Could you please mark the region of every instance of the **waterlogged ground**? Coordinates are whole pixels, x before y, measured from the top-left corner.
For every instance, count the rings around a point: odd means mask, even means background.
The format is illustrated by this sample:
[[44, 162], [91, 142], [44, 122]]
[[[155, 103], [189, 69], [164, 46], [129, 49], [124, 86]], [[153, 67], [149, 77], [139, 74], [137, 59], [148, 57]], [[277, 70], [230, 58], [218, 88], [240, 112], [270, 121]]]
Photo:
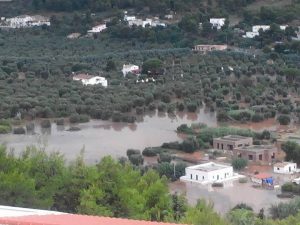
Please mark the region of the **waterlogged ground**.
[[253, 189], [251, 181], [245, 184], [241, 184], [237, 181], [226, 182], [224, 188], [212, 188], [211, 185], [204, 185], [188, 182], [178, 182], [171, 183], [169, 187], [172, 193], [183, 193], [187, 199], [190, 204], [195, 205], [198, 199], [204, 199], [207, 201], [212, 202], [216, 211], [224, 216], [231, 208], [240, 203], [245, 203], [253, 208], [257, 212], [263, 207], [267, 214], [269, 207], [273, 204], [277, 204], [280, 202], [289, 201], [280, 199], [275, 196], [280, 193], [280, 190], [269, 190], [254, 188]]
[[46, 151], [59, 151], [64, 154], [68, 161], [75, 159], [83, 148], [84, 149], [86, 162], [91, 163], [97, 162], [101, 157], [109, 155], [116, 158], [126, 155], [126, 150], [130, 148], [143, 150], [145, 147], [158, 146], [165, 142], [176, 141], [182, 140], [182, 137], [175, 132], [177, 127], [184, 123], [189, 124], [202, 122], [210, 126], [217, 126], [216, 116], [215, 113], [207, 112], [203, 108], [197, 113], [179, 113], [174, 117], [170, 117], [164, 113], [155, 113], [139, 118], [135, 124], [120, 123], [116, 123], [108, 121], [92, 120], [88, 123], [76, 125], [82, 129], [79, 131], [66, 131], [71, 126], [58, 126], [53, 123], [51, 129], [41, 129], [38, 122], [36, 122], [35, 134], [17, 135], [12, 134], [0, 135], [0, 143], [5, 143], [8, 148], [14, 149], [17, 154], [27, 146], [34, 145], [46, 147]]

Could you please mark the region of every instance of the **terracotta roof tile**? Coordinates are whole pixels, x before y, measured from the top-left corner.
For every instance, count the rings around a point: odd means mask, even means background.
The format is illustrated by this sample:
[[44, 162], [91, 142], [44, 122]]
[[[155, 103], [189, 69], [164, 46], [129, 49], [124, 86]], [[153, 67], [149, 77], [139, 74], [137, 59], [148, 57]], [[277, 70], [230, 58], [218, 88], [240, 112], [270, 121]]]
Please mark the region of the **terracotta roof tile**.
[[31, 216], [12, 217], [4, 218], [0, 218], [0, 224], [3, 225], [174, 225], [176, 224], [158, 222], [154, 222], [138, 220], [134, 220], [117, 218], [104, 217], [92, 216], [81, 215], [69, 214], [62, 214], [60, 215], [53, 215]]

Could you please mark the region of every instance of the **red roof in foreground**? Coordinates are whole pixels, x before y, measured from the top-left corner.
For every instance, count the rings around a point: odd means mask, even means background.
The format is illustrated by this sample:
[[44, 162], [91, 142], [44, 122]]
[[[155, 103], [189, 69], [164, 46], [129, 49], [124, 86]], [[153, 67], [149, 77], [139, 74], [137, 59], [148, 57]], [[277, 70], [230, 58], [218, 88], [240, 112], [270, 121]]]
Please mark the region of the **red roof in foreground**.
[[14, 217], [6, 218], [0, 218], [0, 224], [3, 225], [173, 225], [175, 224], [168, 223], [154, 222], [137, 220], [133, 220], [117, 218], [102, 217], [94, 216], [79, 215], [69, 214], [62, 214], [60, 215], [53, 215], [31, 216]]
[[270, 174], [265, 173], [261, 173], [254, 176], [254, 177], [258, 179], [264, 179], [272, 177]]

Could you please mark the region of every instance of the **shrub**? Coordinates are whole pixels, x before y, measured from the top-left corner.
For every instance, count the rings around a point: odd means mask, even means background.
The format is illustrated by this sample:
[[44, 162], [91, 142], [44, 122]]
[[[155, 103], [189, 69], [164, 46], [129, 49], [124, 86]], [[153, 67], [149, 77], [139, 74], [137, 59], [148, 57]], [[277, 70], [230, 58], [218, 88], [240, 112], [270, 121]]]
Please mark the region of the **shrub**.
[[0, 134], [4, 134], [12, 132], [11, 131], [11, 127], [6, 126], [2, 125], [0, 125]]
[[232, 165], [235, 170], [241, 170], [245, 168], [247, 166], [248, 162], [246, 159], [241, 158], [237, 158], [232, 160]]
[[140, 150], [134, 149], [128, 149], [127, 152], [127, 157], [129, 157], [131, 155], [137, 154], [141, 154]]
[[51, 124], [50, 120], [42, 120], [41, 123], [41, 127], [44, 128], [51, 128]]
[[86, 123], [90, 121], [90, 117], [87, 115], [80, 115], [79, 118], [79, 122], [82, 123]]
[[244, 203], [240, 203], [238, 204], [231, 209], [232, 211], [238, 209], [243, 209], [253, 211], [253, 208], [250, 206]]
[[112, 121], [115, 122], [120, 122], [122, 118], [122, 116], [121, 112], [116, 111], [116, 112], [113, 113], [112, 117]]
[[142, 153], [143, 157], [144, 156], [152, 157], [157, 155], [157, 151], [153, 148], [149, 147], [147, 148], [145, 148]]
[[64, 119], [57, 119], [56, 122], [57, 125], [62, 126], [64, 125]]
[[187, 139], [189, 140], [184, 140], [181, 145], [181, 150], [185, 152], [190, 153], [194, 152], [197, 148], [198, 147], [197, 144], [196, 140], [192, 139]]
[[215, 182], [217, 183], [213, 183], [212, 186], [213, 187], [224, 187], [224, 184], [219, 182]]
[[252, 122], [259, 122], [264, 120], [264, 116], [261, 114], [255, 113], [252, 117], [252, 119], [251, 117]]
[[192, 134], [194, 133], [192, 128], [188, 127], [187, 124], [183, 124], [181, 125], [177, 128], [177, 132], [181, 133]]
[[142, 165], [144, 161], [143, 156], [140, 154], [133, 154], [128, 157], [128, 158], [131, 163], [136, 166]]
[[196, 112], [197, 108], [197, 104], [192, 102], [187, 104], [187, 108], [188, 112]]
[[248, 181], [249, 180], [245, 177], [241, 178], [240, 177], [238, 181], [240, 182], [238, 183], [247, 183]]
[[26, 132], [24, 128], [22, 127], [18, 127], [13, 129], [13, 134], [25, 134]]
[[70, 123], [79, 123], [80, 122], [80, 118], [79, 114], [72, 114], [69, 118]]
[[144, 112], [144, 108], [142, 107], [136, 107], [136, 114], [139, 115], [143, 114]]
[[172, 149], [180, 150], [181, 148], [181, 144], [178, 142], [170, 142], [168, 143], [163, 143], [161, 147], [163, 148]]
[[170, 163], [172, 159], [172, 156], [168, 153], [160, 153], [159, 156], [158, 161], [159, 163], [163, 162], [167, 162]]
[[148, 107], [149, 112], [150, 111], [154, 111], [156, 109], [156, 105], [154, 103], [150, 103]]
[[158, 111], [161, 112], [165, 112], [166, 110], [166, 105], [163, 103], [159, 103], [158, 107]]
[[28, 123], [27, 122], [26, 127], [27, 132], [30, 131], [34, 131], [35, 126], [34, 123]]
[[282, 115], [278, 116], [277, 120], [279, 121], [280, 125], [288, 125], [290, 122], [291, 121], [290, 116], [286, 115]]

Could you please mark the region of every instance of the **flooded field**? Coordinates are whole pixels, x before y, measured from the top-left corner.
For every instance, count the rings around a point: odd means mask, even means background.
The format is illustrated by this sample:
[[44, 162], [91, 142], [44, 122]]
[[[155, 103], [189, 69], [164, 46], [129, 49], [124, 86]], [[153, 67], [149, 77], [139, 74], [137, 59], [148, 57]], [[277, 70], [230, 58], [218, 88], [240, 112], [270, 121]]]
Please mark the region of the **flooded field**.
[[84, 149], [86, 162], [91, 163], [97, 162], [101, 157], [109, 155], [116, 157], [126, 156], [126, 150], [130, 148], [143, 150], [145, 147], [158, 146], [165, 142], [178, 141], [182, 139], [175, 131], [178, 126], [184, 123], [188, 124], [201, 122], [205, 123], [209, 126], [217, 126], [216, 116], [215, 113], [207, 112], [202, 108], [198, 113], [179, 113], [174, 117], [170, 117], [163, 113], [157, 113], [149, 114], [143, 117], [138, 118], [138, 121], [134, 124], [120, 123], [116, 123], [108, 121], [92, 120], [88, 123], [76, 125], [82, 129], [80, 131], [72, 132], [66, 130], [71, 126], [58, 126], [53, 123], [51, 129], [41, 129], [39, 123], [36, 122], [35, 134], [17, 135], [12, 134], [0, 135], [0, 143], [6, 144], [8, 148], [15, 149], [16, 153], [22, 151], [26, 146], [35, 145], [45, 147], [47, 151], [59, 151], [64, 154], [67, 160], [74, 160], [83, 148]]
[[211, 185], [203, 185], [192, 183], [186, 182], [180, 182], [178, 181], [170, 184], [170, 189], [172, 193], [176, 192], [185, 194], [186, 197], [189, 203], [195, 205], [198, 199], [205, 199], [208, 201], [213, 202], [215, 210], [221, 214], [225, 214], [232, 208], [236, 205], [240, 203], [245, 203], [253, 208], [257, 212], [262, 208], [264, 208], [265, 212], [268, 213], [268, 209], [272, 204], [276, 204], [283, 201], [289, 201], [280, 199], [276, 195], [280, 193], [280, 190], [269, 190], [253, 188], [251, 183], [241, 184], [237, 181], [226, 182], [224, 188], [212, 188]]

